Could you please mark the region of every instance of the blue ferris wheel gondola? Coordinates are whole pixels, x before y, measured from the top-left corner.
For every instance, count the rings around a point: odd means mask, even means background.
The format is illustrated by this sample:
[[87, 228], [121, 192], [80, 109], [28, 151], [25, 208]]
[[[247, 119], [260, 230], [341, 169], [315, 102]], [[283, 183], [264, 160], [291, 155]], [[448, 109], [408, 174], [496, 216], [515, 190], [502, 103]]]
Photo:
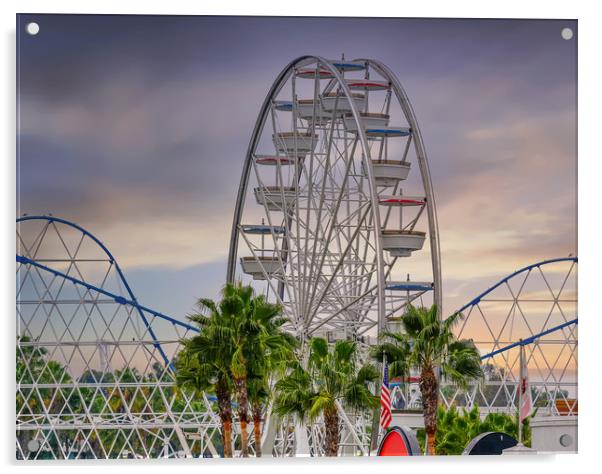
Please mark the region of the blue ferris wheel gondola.
[[374, 137], [405, 137], [411, 135], [411, 129], [408, 127], [383, 127], [379, 128], [370, 128], [366, 129], [366, 133], [369, 138]]
[[243, 232], [247, 234], [258, 235], [265, 235], [273, 233], [276, 234], [284, 234], [284, 227], [280, 226], [258, 225], [243, 225], [242, 228]]
[[341, 71], [360, 71], [366, 69], [365, 63], [361, 62], [338, 61], [335, 60], [330, 63]]
[[274, 107], [276, 110], [283, 111], [292, 111], [293, 109], [293, 102], [291, 101], [275, 101], [274, 103]]
[[386, 286], [386, 290], [399, 291], [429, 291], [433, 290], [433, 283], [417, 282], [392, 282]]

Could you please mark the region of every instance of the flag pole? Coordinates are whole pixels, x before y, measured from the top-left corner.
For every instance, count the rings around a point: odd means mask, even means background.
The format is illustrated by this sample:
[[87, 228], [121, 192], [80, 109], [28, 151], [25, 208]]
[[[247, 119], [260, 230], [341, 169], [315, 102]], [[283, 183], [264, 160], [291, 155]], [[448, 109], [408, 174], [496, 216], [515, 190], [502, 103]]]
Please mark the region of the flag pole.
[[[371, 443], [370, 447], [372, 451], [376, 450], [378, 448], [378, 444], [380, 437], [380, 433], [381, 429], [380, 424], [381, 408], [379, 403], [379, 406], [375, 408], [373, 415], [372, 426]], [[382, 391], [382, 384], [384, 376], [384, 369], [385, 355], [383, 352], [383, 359], [380, 376], [380, 387], [378, 391], [379, 399]]]
[[[382, 368], [381, 373], [381, 393], [382, 391], [382, 387], [384, 383], [385, 374], [386, 360], [386, 354], [383, 350]], [[379, 439], [381, 434], [385, 431], [382, 427], [380, 423], [380, 417], [382, 417], [382, 406], [379, 411]]]
[[520, 365], [519, 374], [518, 397], [518, 408], [517, 412], [518, 426], [518, 445], [522, 444], [522, 426], [521, 413], [523, 394], [522, 395], [523, 390], [524, 370], [523, 371], [524, 363], [524, 353], [523, 342], [522, 337], [519, 341], [520, 353]]

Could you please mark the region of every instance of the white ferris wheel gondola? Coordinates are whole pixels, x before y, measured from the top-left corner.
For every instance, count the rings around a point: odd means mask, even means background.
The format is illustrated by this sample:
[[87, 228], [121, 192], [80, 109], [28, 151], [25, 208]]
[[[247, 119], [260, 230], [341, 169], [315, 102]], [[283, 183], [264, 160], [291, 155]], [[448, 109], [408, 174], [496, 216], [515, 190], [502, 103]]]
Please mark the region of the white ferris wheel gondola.
[[358, 110], [364, 110], [367, 105], [367, 98], [365, 94], [353, 93], [348, 96], [344, 95], [339, 92], [331, 92], [322, 94], [321, 93], [320, 100], [323, 110], [331, 113], [335, 113], [340, 116], [352, 113], [353, 109], [351, 103], [352, 101]]

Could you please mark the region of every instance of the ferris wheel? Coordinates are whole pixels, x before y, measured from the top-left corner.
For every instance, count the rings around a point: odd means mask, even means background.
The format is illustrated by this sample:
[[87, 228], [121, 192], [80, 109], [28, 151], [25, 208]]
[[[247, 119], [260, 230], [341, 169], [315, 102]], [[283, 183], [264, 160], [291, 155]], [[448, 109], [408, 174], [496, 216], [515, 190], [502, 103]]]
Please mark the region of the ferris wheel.
[[234, 214], [229, 253], [227, 281], [254, 280], [254, 286], [271, 300], [283, 305], [292, 332], [302, 338], [320, 335], [330, 340], [347, 339], [366, 341], [381, 331], [409, 304], [441, 304], [441, 268], [436, 209], [426, 153], [412, 107], [404, 90], [389, 68], [374, 59], [329, 60], [316, 56], [303, 56], [289, 63], [276, 78], [263, 103], [254, 128], [245, 160]]

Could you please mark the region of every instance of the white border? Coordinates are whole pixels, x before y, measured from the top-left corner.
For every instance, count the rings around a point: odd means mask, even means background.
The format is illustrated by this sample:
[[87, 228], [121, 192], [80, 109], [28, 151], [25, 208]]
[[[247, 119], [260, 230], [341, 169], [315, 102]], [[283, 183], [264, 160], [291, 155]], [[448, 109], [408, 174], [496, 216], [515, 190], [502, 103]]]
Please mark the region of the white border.
[[[579, 455], [504, 458], [356, 459], [316, 460], [298, 459], [250, 461], [243, 464], [236, 461], [211, 460], [189, 463], [149, 463], [128, 464], [127, 469], [133, 472], [164, 471], [172, 466], [176, 469], [217, 469], [229, 471], [250, 470], [260, 472], [302, 472], [308, 469], [324, 472], [339, 468], [375, 469], [374, 461], [387, 470], [409, 469], [424, 472], [439, 470], [485, 471], [489, 473], [543, 469], [547, 472], [576, 472], [590, 465], [600, 465], [602, 452], [599, 448], [601, 401], [601, 365], [600, 342], [602, 311], [596, 297], [600, 292], [601, 279], [598, 272], [602, 264], [600, 238], [602, 228], [599, 191], [602, 174], [600, 143], [601, 80], [600, 65], [601, 23], [594, 1], [544, 1], [506, 0], [494, 3], [464, 0], [440, 1], [390, 1], [370, 2], [354, 0], [341, 1], [305, 0], [296, 2], [270, 1], [188, 2], [180, 0], [125, 2], [121, 0], [88, 1], [63, 0], [45, 1], [22, 0], [18, 2], [0, 1], [3, 46], [1, 50], [0, 75], [3, 110], [1, 131], [4, 150], [1, 172], [3, 196], [1, 210], [3, 263], [1, 272], [0, 297], [2, 304], [4, 372], [6, 376], [2, 389], [0, 447], [2, 458], [8, 469], [14, 469], [14, 395], [12, 391], [14, 381], [13, 350], [14, 298], [15, 137], [15, 12], [74, 13], [172, 14], [328, 16], [459, 17], [486, 18], [562, 18], [579, 20], [579, 192], [579, 309], [582, 315], [580, 326], [580, 363], [579, 392], [581, 415], [579, 422]], [[123, 464], [105, 462], [67, 465], [30, 464], [23, 467], [27, 471], [78, 469], [85, 465], [87, 470], [100, 471], [111, 465], [118, 469], [124, 468]]]

